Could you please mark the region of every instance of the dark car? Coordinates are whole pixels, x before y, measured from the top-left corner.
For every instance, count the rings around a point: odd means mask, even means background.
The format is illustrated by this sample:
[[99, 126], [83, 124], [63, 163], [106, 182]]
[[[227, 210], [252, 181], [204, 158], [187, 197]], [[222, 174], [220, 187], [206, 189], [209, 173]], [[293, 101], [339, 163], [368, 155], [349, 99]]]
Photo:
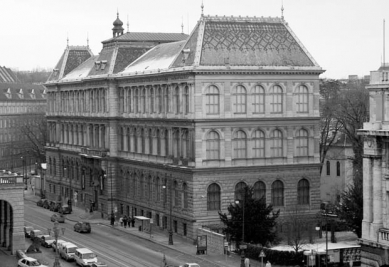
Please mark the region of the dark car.
[[58, 211], [59, 213], [66, 214], [71, 214], [72, 210], [70, 206], [65, 205], [65, 206], [60, 207]]
[[74, 226], [74, 231], [81, 233], [91, 233], [91, 226], [89, 222], [77, 222]]
[[37, 202], [37, 206], [42, 207], [43, 207], [44, 201], [46, 201], [46, 199], [41, 199]]
[[25, 237], [30, 238], [30, 234], [32, 230], [34, 230], [32, 226], [26, 226], [25, 225], [24, 230]]
[[56, 201], [50, 201], [50, 211], [56, 212], [60, 211], [59, 210], [62, 206], [62, 202]]
[[51, 216], [51, 221], [53, 222], [58, 221], [60, 223], [64, 223], [65, 221], [65, 216], [62, 214], [56, 213]]
[[56, 240], [54, 238], [49, 235], [42, 235], [41, 237], [40, 235], [41, 241], [41, 245], [44, 247], [48, 248], [52, 247], [52, 243]]
[[50, 204], [49, 200], [45, 199], [43, 202], [42, 207], [46, 209], [49, 209], [50, 208]]

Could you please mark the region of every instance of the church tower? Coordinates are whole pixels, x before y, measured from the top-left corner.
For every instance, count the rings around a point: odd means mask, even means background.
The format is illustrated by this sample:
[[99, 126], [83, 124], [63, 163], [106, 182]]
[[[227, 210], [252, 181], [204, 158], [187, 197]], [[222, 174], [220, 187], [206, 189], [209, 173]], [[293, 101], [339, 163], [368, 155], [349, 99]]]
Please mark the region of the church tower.
[[117, 13], [117, 18], [113, 23], [114, 27], [112, 29], [113, 33], [113, 37], [117, 37], [121, 35], [123, 35], [124, 30], [123, 26], [123, 22], [119, 19], [119, 13]]

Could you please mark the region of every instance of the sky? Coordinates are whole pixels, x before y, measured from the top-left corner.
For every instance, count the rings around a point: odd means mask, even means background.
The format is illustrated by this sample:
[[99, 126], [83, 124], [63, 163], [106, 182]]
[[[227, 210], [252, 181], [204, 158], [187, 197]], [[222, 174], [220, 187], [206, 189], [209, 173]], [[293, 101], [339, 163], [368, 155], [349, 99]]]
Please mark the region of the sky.
[[[101, 42], [112, 37], [113, 22], [118, 12], [126, 32], [128, 22], [130, 32], [181, 32], [183, 23], [185, 33], [190, 33], [195, 26], [201, 15], [202, 0], [79, 0], [0, 0], [0, 65], [17, 70], [54, 69], [69, 40], [69, 45], [87, 45], [87, 38], [92, 51], [96, 56], [102, 49]], [[321, 78], [343, 79], [351, 75], [364, 76], [379, 68], [383, 60], [384, 48], [384, 20], [389, 21], [389, 0], [384, 0], [203, 0], [204, 15], [233, 16], [281, 17], [281, 6], [284, 7], [284, 18], [298, 38], [320, 66], [325, 70]], [[387, 32], [389, 36], [389, 23], [386, 23]], [[389, 62], [389, 55], [387, 53], [385, 62]]]

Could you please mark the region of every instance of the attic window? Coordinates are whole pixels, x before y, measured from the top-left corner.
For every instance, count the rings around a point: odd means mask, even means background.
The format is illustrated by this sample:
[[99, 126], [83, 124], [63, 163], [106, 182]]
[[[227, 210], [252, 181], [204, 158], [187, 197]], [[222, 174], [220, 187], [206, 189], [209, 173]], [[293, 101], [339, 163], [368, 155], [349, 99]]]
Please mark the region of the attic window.
[[101, 63], [101, 70], [104, 70], [106, 66], [107, 62], [107, 60], [102, 60]]
[[57, 74], [59, 71], [58, 69], [53, 69], [53, 73]]
[[11, 89], [9, 88], [7, 89], [6, 90], [5, 88], [4, 93], [8, 99], [11, 99], [12, 98]]
[[96, 61], [95, 64], [95, 70], [99, 70], [101, 65], [101, 61]]
[[30, 96], [32, 99], [36, 99], [35, 90], [33, 89], [31, 89]]
[[183, 57], [182, 60], [184, 64], [188, 58], [190, 51], [190, 49], [183, 49], [182, 51]]
[[19, 90], [18, 95], [20, 99], [24, 99], [24, 93], [22, 88], [20, 89]]

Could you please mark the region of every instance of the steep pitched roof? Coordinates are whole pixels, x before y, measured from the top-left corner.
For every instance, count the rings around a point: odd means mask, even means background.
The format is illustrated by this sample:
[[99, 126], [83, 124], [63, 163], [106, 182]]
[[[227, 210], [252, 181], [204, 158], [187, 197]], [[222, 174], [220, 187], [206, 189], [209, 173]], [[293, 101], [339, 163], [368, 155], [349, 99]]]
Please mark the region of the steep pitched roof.
[[189, 59], [183, 64], [182, 55], [173, 63], [172, 67], [186, 66], [190, 65], [203, 66], [223, 66], [227, 64], [230, 66], [282, 66], [305, 67], [318, 67], [318, 65], [292, 31], [284, 20], [279, 18], [235, 17], [212, 17], [208, 16], [201, 19], [191, 35], [184, 49], [189, 49]]
[[16, 76], [11, 69], [4, 67], [0, 66], [0, 83], [7, 82], [19, 82], [19, 81]]
[[57, 81], [61, 79], [92, 56], [94, 55], [88, 46], [67, 46], [59, 61], [47, 80], [48, 82]]
[[17, 83], [0, 83], [0, 102], [5, 100], [10, 101], [31, 101], [42, 100], [46, 99], [46, 88], [42, 85], [31, 84]]
[[172, 71], [177, 68], [183, 69], [205, 69], [209, 70], [216, 69], [248, 69], [252, 70], [260, 68], [269, 69], [298, 69], [321, 70], [321, 68], [297, 38], [284, 20], [279, 18], [233, 17], [209, 17], [202, 17], [187, 40], [168, 45], [162, 44], [157, 46], [126, 68], [120, 75], [125, 75], [162, 72], [163, 71]]

